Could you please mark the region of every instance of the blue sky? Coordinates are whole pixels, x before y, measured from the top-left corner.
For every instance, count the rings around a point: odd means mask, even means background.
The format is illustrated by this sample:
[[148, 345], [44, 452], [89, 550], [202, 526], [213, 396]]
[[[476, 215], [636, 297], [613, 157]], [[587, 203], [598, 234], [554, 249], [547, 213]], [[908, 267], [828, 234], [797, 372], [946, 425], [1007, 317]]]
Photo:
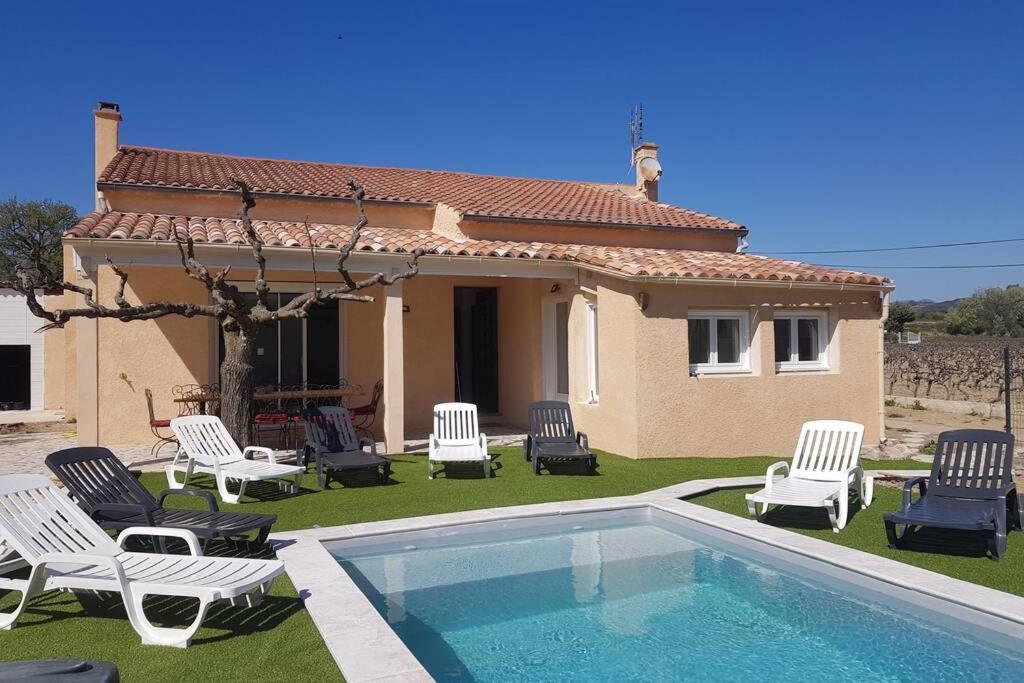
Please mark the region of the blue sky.
[[[629, 181], [627, 113], [636, 101], [645, 104], [647, 138], [662, 144], [662, 200], [740, 221], [750, 228], [753, 249], [767, 251], [892, 246], [1024, 236], [1024, 2], [752, 2], [698, 3], [302, 3], [21, 3], [4, 7], [5, 36], [0, 45], [0, 197], [61, 199], [87, 212], [92, 204], [92, 108], [98, 99], [118, 101], [125, 113], [121, 142], [238, 154], [614, 182]], [[889, 271], [884, 266], [1024, 262], [1024, 243], [889, 254], [815, 256], [818, 262], [872, 266], [897, 278], [897, 298], [950, 298], [982, 287], [1024, 281], [1024, 268], [960, 271]]]

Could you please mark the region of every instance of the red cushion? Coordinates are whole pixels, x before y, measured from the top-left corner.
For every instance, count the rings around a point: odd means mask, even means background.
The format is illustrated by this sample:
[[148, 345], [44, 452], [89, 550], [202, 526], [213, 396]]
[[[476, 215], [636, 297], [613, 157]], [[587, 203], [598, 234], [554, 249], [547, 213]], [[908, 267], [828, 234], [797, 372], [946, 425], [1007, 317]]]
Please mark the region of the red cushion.
[[375, 412], [373, 405], [365, 405], [350, 409], [350, 415], [354, 416], [357, 415], [369, 415]]
[[281, 412], [283, 413], [265, 413], [257, 414], [254, 418], [254, 422], [258, 424], [282, 424], [288, 422], [289, 418], [288, 414]]
[[170, 427], [171, 420], [167, 419], [155, 419], [150, 421], [151, 427]]

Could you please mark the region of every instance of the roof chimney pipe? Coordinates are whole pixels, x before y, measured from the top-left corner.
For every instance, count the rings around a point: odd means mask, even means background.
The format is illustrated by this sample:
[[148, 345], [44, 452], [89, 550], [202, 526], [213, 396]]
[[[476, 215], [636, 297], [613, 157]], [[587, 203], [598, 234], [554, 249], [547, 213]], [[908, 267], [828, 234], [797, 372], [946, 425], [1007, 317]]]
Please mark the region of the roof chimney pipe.
[[[119, 125], [122, 120], [119, 104], [110, 102], [100, 101], [97, 107], [93, 112], [95, 124], [95, 177], [97, 181], [106, 167], [117, 153], [119, 142]], [[96, 189], [96, 208], [99, 210], [103, 208], [104, 201], [101, 193]]]
[[662, 168], [657, 158], [659, 146], [652, 142], [642, 142], [634, 151], [634, 162], [636, 169], [636, 187], [646, 199], [654, 202], [658, 201], [658, 183], [662, 173]]

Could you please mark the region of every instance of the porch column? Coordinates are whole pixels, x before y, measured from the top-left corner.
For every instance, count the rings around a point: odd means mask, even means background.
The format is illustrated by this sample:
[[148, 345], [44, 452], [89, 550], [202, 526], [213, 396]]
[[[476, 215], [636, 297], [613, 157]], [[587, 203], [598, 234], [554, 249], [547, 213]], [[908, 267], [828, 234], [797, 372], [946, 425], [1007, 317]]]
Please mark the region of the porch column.
[[384, 423], [385, 451], [389, 453], [401, 453], [404, 449], [404, 374], [403, 297], [403, 281], [399, 281], [392, 285], [385, 287], [385, 304], [383, 320], [383, 381]]
[[[73, 324], [76, 340], [77, 399], [76, 418], [77, 444], [81, 446], [98, 446], [99, 407], [98, 402], [98, 319], [76, 318]], [[98, 273], [90, 280], [83, 278], [81, 284], [98, 291]], [[75, 306], [85, 307], [85, 298], [79, 294], [74, 294]]]

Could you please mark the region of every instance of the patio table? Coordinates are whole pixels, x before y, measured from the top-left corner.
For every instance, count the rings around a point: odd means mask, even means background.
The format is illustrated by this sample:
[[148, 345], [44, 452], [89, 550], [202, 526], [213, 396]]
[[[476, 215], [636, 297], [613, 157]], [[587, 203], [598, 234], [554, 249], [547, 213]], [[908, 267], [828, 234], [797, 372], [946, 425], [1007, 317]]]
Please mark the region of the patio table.
[[[299, 399], [303, 400], [310, 399], [345, 398], [366, 395], [363, 390], [355, 388], [337, 389], [299, 390], [261, 392], [254, 394], [254, 400], [261, 403], [268, 403], [289, 400]], [[215, 402], [220, 400], [220, 393], [195, 393], [173, 399], [177, 403], [198, 403], [200, 414], [206, 414], [206, 406], [208, 402]]]

